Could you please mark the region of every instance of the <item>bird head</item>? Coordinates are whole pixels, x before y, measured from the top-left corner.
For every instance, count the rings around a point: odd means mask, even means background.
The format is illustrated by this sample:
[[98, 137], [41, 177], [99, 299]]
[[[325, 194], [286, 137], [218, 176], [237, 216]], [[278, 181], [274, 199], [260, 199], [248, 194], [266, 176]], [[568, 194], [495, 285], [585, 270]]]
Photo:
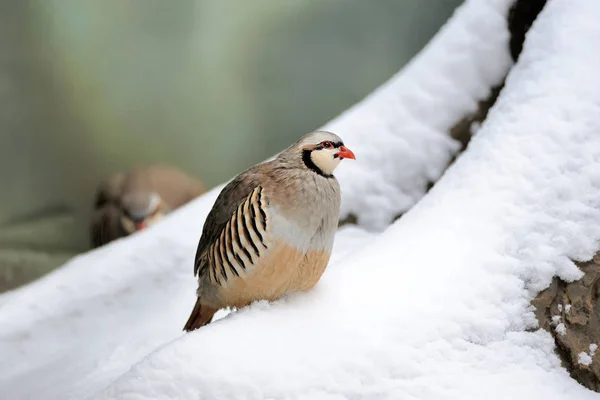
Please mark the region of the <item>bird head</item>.
[[124, 195], [122, 199], [122, 212], [120, 220], [123, 228], [128, 235], [146, 228], [151, 225], [157, 222], [165, 216], [167, 212], [166, 207], [160, 196], [154, 192], [135, 192]]
[[315, 131], [305, 135], [287, 151], [300, 152], [304, 166], [325, 177], [331, 177], [336, 168], [343, 159], [355, 159], [354, 153], [346, 147], [340, 137], [333, 133], [325, 131]]

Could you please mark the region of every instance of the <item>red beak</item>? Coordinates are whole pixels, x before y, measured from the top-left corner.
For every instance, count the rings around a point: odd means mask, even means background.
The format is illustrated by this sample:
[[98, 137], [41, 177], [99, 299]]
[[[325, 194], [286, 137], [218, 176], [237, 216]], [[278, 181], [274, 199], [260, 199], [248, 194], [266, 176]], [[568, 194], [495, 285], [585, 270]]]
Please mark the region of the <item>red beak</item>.
[[138, 224], [137, 222], [135, 229], [136, 227], [136, 231], [139, 231], [145, 228], [146, 228], [146, 226], [145, 222], [139, 222]]
[[337, 154], [337, 155], [340, 159], [344, 159], [346, 158], [355, 160], [355, 156], [353, 152], [342, 145], [341, 147], [340, 145], [340, 150]]

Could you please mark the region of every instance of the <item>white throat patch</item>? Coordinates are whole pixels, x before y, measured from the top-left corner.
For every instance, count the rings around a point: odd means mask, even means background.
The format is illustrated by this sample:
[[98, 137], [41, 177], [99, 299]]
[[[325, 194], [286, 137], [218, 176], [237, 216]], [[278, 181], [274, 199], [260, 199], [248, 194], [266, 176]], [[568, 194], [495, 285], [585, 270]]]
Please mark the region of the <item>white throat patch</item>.
[[331, 149], [312, 150], [311, 155], [311, 160], [324, 174], [328, 175], [332, 175], [334, 170], [340, 164], [341, 159], [333, 156], [340, 151], [337, 149], [333, 148]]

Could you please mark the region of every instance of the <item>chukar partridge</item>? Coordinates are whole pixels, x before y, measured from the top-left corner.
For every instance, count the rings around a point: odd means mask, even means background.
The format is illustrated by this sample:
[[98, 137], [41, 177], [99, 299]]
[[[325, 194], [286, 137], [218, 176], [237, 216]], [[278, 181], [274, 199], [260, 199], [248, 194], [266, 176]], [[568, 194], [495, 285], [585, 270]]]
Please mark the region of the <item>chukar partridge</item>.
[[94, 213], [91, 226], [91, 239], [93, 247], [98, 247], [118, 238], [126, 236], [143, 229], [155, 223], [164, 217], [169, 212], [183, 205], [205, 192], [203, 184], [178, 169], [161, 164], [135, 167], [129, 171], [117, 173], [113, 175], [99, 185], [95, 198]]
[[257, 300], [275, 300], [286, 293], [309, 290], [318, 282], [328, 263], [338, 222], [340, 209], [340, 188], [333, 172], [343, 158], [355, 159], [354, 155], [336, 134], [324, 131], [317, 131], [305, 135], [271, 161], [256, 165], [236, 177], [221, 191], [205, 221], [195, 258], [194, 275], [198, 275], [197, 302], [183, 330], [190, 331], [210, 323], [216, 311], [228, 307], [242, 308]]

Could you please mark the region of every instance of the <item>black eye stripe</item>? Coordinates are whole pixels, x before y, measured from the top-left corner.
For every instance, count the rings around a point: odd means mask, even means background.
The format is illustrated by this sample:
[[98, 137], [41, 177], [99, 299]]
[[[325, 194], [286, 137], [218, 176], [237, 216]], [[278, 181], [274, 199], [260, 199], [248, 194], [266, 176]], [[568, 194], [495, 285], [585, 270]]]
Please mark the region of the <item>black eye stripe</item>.
[[312, 150], [334, 149], [337, 149], [343, 146], [345, 144], [341, 142], [338, 142], [334, 143], [329, 141], [325, 141], [320, 143]]
[[312, 150], [321, 150], [325, 148], [325, 149], [338, 148], [342, 146], [343, 146], [343, 142], [338, 142], [334, 143], [330, 141], [324, 141], [320, 143]]

